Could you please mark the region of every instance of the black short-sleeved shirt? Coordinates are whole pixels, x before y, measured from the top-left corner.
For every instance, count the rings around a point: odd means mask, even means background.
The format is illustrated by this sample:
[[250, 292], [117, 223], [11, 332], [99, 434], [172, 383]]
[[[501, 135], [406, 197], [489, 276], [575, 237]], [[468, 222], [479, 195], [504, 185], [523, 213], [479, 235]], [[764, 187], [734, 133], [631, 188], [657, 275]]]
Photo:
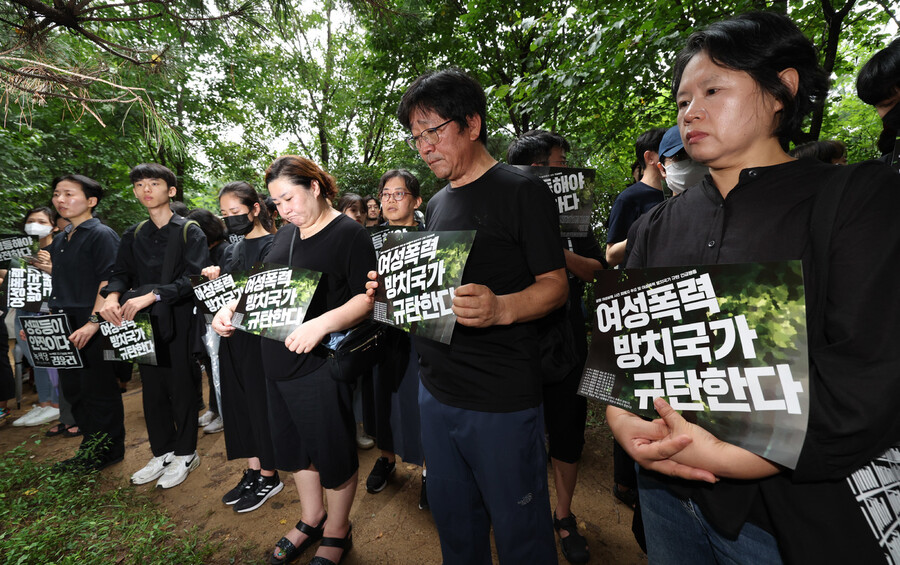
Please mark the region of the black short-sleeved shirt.
[[828, 281], [818, 280], [812, 260], [810, 220], [817, 191], [833, 186], [841, 167], [808, 159], [741, 171], [738, 184], [724, 200], [708, 179], [649, 213], [635, 231], [627, 267], [684, 266], [703, 264], [803, 260], [807, 298], [826, 288], [825, 331], [827, 346], [810, 350], [810, 414], [806, 438], [796, 469], [766, 479], [747, 481], [723, 480], [714, 485], [692, 483], [660, 476], [674, 491], [697, 501], [712, 524], [723, 533], [734, 536], [744, 522], [751, 521], [775, 531], [783, 557], [814, 551], [831, 552], [832, 561], [840, 563], [839, 552], [848, 550], [864, 556], [860, 548], [867, 526], [849, 491], [845, 477], [900, 439], [900, 420], [890, 399], [900, 398], [900, 350], [895, 343], [900, 333], [900, 224], [900, 177], [875, 160], [851, 166], [853, 171], [843, 195], [831, 236]]
[[75, 228], [70, 224], [52, 242], [47, 249], [51, 255], [53, 288], [48, 304], [52, 310], [61, 309], [74, 317], [74, 323], [78, 326], [83, 325], [92, 313], [100, 283], [109, 280], [112, 274], [120, 239], [113, 229], [103, 224], [96, 218], [90, 218]]
[[631, 185], [618, 195], [611, 209], [608, 224], [607, 244], [613, 244], [623, 241], [627, 238], [628, 231], [632, 224], [642, 215], [665, 200], [662, 190], [658, 190], [642, 182], [638, 182]]
[[[462, 278], [462, 284], [474, 283], [487, 285], [497, 296], [519, 292], [534, 283], [536, 276], [564, 267], [555, 202], [545, 183], [531, 175], [504, 164], [497, 164], [474, 182], [460, 187], [446, 186], [429, 201], [425, 224], [428, 231], [478, 230]], [[490, 412], [512, 412], [540, 405], [542, 385], [536, 324], [532, 322], [482, 328], [471, 328], [456, 324], [450, 346], [426, 339], [415, 339], [423, 383], [439, 402], [460, 408]]]
[[[265, 258], [266, 262], [307, 269], [323, 273], [304, 320], [307, 321], [343, 305], [354, 296], [365, 293], [368, 272], [376, 269], [375, 253], [371, 238], [364, 227], [341, 213], [319, 232], [309, 238], [301, 239], [298, 228], [291, 224], [283, 226], [274, 237], [274, 243]], [[325, 358], [315, 351], [309, 354], [297, 354], [288, 350], [281, 340], [262, 339], [263, 367], [267, 378], [274, 380], [290, 380], [310, 373], [325, 363]], [[293, 240], [292, 257], [290, 249]]]
[[234, 244], [229, 245], [223, 255], [220, 265], [224, 273], [229, 273], [248, 270], [251, 266], [259, 262], [263, 261], [269, 251], [273, 245], [275, 236], [271, 233], [260, 237], [249, 239], [245, 238]]
[[[146, 285], [156, 285], [162, 302], [172, 304], [192, 301], [193, 293], [189, 275], [199, 275], [202, 269], [210, 265], [207, 239], [204, 233], [196, 223], [191, 223], [185, 227], [183, 223], [184, 219], [173, 214], [169, 222], [161, 228], [157, 228], [152, 219], [127, 229], [122, 238], [112, 275], [104, 293], [118, 292], [122, 293]], [[174, 267], [174, 281], [162, 284], [162, 268], [170, 237], [186, 238], [181, 247], [182, 253]], [[135, 237], [135, 230], [140, 227]]]

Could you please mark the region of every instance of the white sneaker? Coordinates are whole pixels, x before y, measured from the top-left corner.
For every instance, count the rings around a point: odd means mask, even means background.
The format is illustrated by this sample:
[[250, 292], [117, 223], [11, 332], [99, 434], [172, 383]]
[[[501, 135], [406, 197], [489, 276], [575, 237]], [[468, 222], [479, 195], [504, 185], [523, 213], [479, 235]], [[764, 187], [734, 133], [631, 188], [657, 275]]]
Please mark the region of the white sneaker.
[[216, 413], [209, 410], [207, 410], [203, 415], [198, 418], [198, 424], [200, 427], [204, 427], [210, 424], [216, 419], [217, 415]]
[[58, 419], [60, 415], [60, 409], [52, 406], [46, 406], [41, 413], [29, 421], [26, 425], [33, 426], [41, 425], [52, 422]]
[[145, 484], [157, 479], [163, 475], [167, 466], [174, 460], [174, 452], [170, 452], [160, 456], [154, 457], [148, 462], [146, 466], [134, 473], [131, 477], [132, 484], [139, 485]]
[[214, 420], [203, 428], [203, 431], [205, 434], [209, 434], [221, 432], [224, 430], [224, 425], [221, 416], [217, 416]]
[[37, 405], [33, 405], [31, 410], [26, 413], [13, 421], [12, 425], [18, 427], [25, 426], [29, 425], [29, 421], [39, 415], [43, 411], [45, 407]]
[[185, 480], [190, 472], [199, 466], [199, 457], [195, 450], [194, 454], [185, 456], [174, 456], [168, 467], [159, 479], [156, 486], [159, 488], [171, 488], [180, 484]]

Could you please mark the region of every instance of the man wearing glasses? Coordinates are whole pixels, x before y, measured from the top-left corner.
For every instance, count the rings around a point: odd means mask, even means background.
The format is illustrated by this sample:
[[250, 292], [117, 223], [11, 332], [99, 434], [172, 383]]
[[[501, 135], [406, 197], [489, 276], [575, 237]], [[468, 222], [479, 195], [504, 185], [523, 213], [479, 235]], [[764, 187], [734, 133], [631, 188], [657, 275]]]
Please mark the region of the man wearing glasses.
[[452, 304], [458, 322], [450, 347], [427, 339], [416, 339], [422, 379], [419, 396], [423, 444], [428, 465], [428, 498], [440, 537], [444, 563], [491, 563], [490, 530], [492, 524], [501, 563], [557, 563], [548, 490], [541, 407], [542, 381], [536, 320], [565, 303], [568, 287], [559, 240], [557, 211], [550, 193], [538, 179], [493, 159], [486, 149], [486, 99], [480, 84], [462, 71], [451, 69], [422, 75], [406, 91], [398, 109], [398, 120], [412, 134], [406, 139], [438, 177], [449, 183], [430, 200], [425, 223], [429, 231], [477, 230], [462, 282]]

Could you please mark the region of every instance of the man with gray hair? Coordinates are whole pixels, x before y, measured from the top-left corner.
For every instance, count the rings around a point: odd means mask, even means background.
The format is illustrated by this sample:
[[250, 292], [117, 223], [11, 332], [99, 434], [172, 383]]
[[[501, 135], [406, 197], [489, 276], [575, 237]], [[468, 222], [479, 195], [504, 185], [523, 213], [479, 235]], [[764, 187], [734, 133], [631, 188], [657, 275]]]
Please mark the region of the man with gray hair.
[[480, 84], [461, 70], [450, 69], [421, 75], [406, 91], [398, 109], [398, 119], [411, 134], [406, 140], [437, 176], [449, 183], [430, 200], [425, 223], [429, 231], [476, 230], [476, 236], [452, 308], [458, 319], [451, 345], [416, 338], [421, 370], [420, 403], [423, 445], [428, 466], [428, 498], [438, 530], [445, 564], [491, 564], [490, 531], [492, 524], [500, 563], [557, 563], [552, 527], [543, 436], [540, 351], [536, 321], [565, 303], [568, 289], [555, 204], [545, 185], [536, 178], [493, 159], [486, 149], [486, 97]]

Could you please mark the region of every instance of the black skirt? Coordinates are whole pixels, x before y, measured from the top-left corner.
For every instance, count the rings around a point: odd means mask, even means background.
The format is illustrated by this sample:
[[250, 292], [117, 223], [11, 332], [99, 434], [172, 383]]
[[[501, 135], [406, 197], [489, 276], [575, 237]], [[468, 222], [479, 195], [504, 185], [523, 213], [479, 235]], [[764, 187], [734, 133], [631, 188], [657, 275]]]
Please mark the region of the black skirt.
[[322, 486], [328, 489], [338, 488], [354, 475], [359, 466], [355, 438], [355, 421], [352, 408], [352, 385], [333, 380], [327, 363], [312, 372], [291, 380], [268, 381], [269, 417], [277, 469], [293, 472], [306, 469], [313, 465], [319, 473]]

